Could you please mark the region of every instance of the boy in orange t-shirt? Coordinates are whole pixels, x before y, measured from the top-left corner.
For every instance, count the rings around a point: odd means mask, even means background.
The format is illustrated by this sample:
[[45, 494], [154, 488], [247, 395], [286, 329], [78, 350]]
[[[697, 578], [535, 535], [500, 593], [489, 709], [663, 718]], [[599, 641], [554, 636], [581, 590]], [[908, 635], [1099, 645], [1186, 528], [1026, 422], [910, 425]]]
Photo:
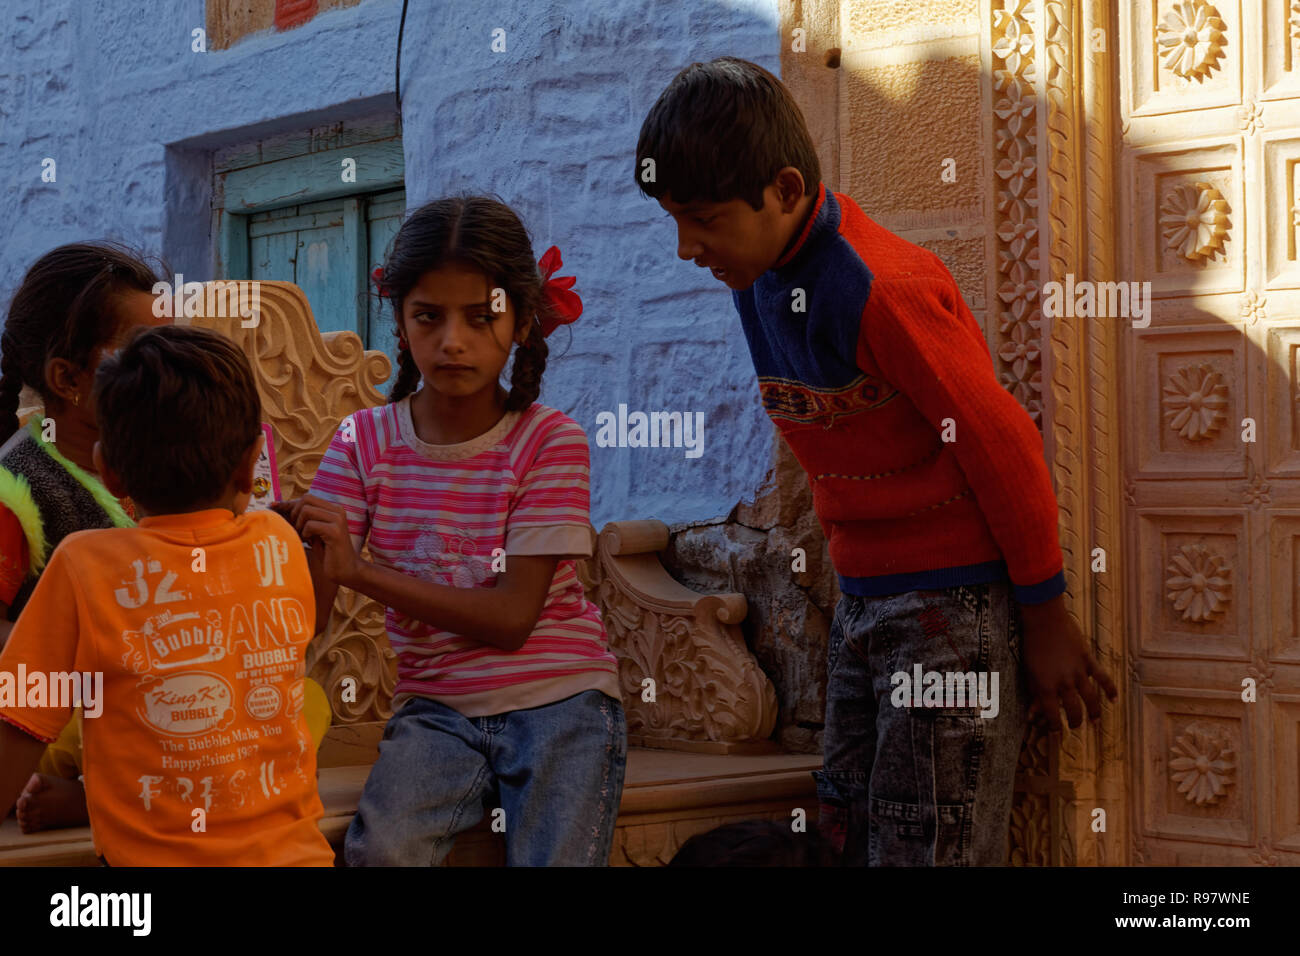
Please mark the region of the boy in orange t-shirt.
[[0, 657], [0, 808], [10, 809], [45, 747], [62, 729], [76, 704], [83, 706], [86, 797], [96, 852], [110, 865], [333, 865], [333, 852], [317, 826], [323, 810], [316, 788], [315, 751], [304, 714], [304, 656], [319, 616], [307, 558], [292, 526], [272, 511], [245, 514], [262, 439], [260, 405], [247, 360], [229, 340], [199, 328], [166, 326], [138, 333], [96, 372], [94, 399], [102, 425], [94, 460], [109, 491], [135, 500], [140, 527], [74, 532], [58, 546]]

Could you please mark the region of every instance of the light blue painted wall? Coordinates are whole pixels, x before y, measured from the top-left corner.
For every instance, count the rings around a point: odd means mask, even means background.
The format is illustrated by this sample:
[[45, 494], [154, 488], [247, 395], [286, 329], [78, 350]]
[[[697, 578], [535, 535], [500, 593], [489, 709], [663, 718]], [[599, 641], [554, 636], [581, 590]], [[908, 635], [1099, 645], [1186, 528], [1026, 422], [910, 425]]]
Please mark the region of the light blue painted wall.
[[[709, 2], [411, 0], [402, 63], [406, 191], [411, 206], [453, 191], [495, 192], [514, 207], [530, 230], [537, 254], [558, 243], [587, 309], [576, 326], [556, 333], [541, 400], [572, 415], [592, 439], [592, 521], [653, 516], [674, 524], [720, 518], [758, 486], [769, 464], [773, 432], [759, 405], [754, 374], [728, 291], [695, 265], [675, 258], [675, 231], [656, 203], [641, 196], [631, 178], [636, 137], [647, 109], [678, 68], [728, 53], [780, 70], [777, 0]], [[212, 278], [209, 153], [214, 147], [391, 110], [400, 0], [366, 0], [354, 8], [325, 12], [300, 29], [254, 35], [221, 52], [192, 53], [190, 30], [204, 25], [203, 0], [6, 0], [0, 70], [0, 299], [6, 305], [29, 263], [59, 242], [110, 236], [163, 256], [189, 279]], [[706, 453], [694, 460], [676, 450], [595, 448], [596, 415], [621, 404], [638, 409], [704, 412]], [[41, 159], [58, 162], [58, 182], [41, 183]], [[506, 53], [489, 51], [494, 27], [506, 29]]]

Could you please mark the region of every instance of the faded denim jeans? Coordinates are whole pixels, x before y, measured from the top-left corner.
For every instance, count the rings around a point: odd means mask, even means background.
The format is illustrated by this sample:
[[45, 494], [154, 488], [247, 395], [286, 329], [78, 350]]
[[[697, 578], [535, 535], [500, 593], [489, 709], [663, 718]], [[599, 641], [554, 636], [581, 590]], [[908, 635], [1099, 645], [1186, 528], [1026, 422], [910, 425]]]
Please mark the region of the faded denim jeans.
[[608, 864], [623, 785], [627, 747], [625, 719], [621, 703], [594, 689], [548, 705], [469, 719], [450, 707], [426, 698], [412, 698], [386, 724], [379, 756], [367, 780], [356, 815], [345, 837], [344, 856], [348, 866], [428, 866], [440, 864], [450, 851], [457, 835], [475, 826], [487, 810], [503, 809], [507, 865], [603, 866]]
[[[1028, 694], [1021, 666], [1021, 623], [1009, 582], [996, 582], [876, 597], [843, 596], [837, 606], [828, 647], [828, 677], [823, 769], [815, 773], [820, 809], [820, 828], [848, 865], [894, 866], [999, 865], [1005, 863], [1015, 773], [1027, 725]], [[957, 677], [927, 700], [920, 688], [912, 695], [918, 664], [922, 673], [981, 675], [991, 698], [993, 673], [997, 675], [996, 710], [955, 691], [971, 686]], [[924, 688], [935, 684], [928, 676], [920, 682]]]

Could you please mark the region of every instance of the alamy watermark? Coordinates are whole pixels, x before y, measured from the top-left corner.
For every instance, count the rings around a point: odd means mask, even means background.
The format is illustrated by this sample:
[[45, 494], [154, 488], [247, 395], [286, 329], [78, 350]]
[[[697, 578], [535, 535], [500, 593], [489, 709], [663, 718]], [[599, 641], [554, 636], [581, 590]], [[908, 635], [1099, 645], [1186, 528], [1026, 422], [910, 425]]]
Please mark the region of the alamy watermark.
[[0, 670], [0, 708], [53, 708], [68, 709], [81, 706], [85, 718], [98, 718], [103, 712], [103, 672], [56, 672], [28, 671], [24, 663], [19, 663], [16, 673]]
[[51, 896], [50, 925], [54, 927], [123, 927], [132, 929], [134, 936], [149, 936], [151, 931], [151, 892], [81, 892], [79, 885], [72, 885], [68, 893], [57, 893]]
[[1042, 289], [1042, 312], [1045, 317], [1114, 318], [1131, 318], [1133, 328], [1147, 328], [1151, 320], [1151, 285], [1150, 281], [1136, 282], [1095, 282], [1084, 280], [1076, 282], [1073, 274], [1066, 274], [1064, 283], [1053, 281], [1045, 283]]
[[154, 284], [151, 291], [155, 298], [153, 313], [154, 317], [189, 318], [202, 315], [212, 317], [229, 318], [240, 317], [242, 328], [256, 328], [260, 322], [260, 283], [256, 280], [219, 280], [206, 283], [184, 281], [183, 274], [177, 273], [172, 283], [161, 281]]
[[891, 702], [895, 707], [954, 708], [979, 707], [981, 718], [991, 719], [997, 717], [999, 710], [999, 676], [997, 672], [948, 672], [924, 671], [920, 663], [914, 665], [911, 676], [905, 671], [895, 672], [891, 677]]
[[628, 412], [628, 405], [620, 403], [617, 412], [603, 411], [596, 416], [596, 446], [601, 447], [620, 447], [685, 448], [685, 458], [698, 458], [703, 454], [704, 440], [704, 412], [655, 411], [648, 413], [640, 411]]

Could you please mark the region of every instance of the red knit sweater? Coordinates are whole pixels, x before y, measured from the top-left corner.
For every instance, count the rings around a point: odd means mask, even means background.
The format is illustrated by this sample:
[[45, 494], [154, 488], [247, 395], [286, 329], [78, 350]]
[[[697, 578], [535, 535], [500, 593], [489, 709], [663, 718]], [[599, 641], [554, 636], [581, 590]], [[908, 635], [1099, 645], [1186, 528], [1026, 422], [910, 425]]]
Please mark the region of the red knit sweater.
[[1010, 579], [1021, 603], [1039, 603], [1064, 592], [1057, 508], [1040, 436], [1030, 417], [997, 381], [987, 342], [948, 271], [936, 255], [897, 236], [870, 220], [850, 198], [821, 186], [809, 221], [783, 258], [748, 289], [733, 293], [755, 364], [764, 405], [809, 477], [816, 513], [828, 538], [831, 557], [845, 594], [876, 595]]

